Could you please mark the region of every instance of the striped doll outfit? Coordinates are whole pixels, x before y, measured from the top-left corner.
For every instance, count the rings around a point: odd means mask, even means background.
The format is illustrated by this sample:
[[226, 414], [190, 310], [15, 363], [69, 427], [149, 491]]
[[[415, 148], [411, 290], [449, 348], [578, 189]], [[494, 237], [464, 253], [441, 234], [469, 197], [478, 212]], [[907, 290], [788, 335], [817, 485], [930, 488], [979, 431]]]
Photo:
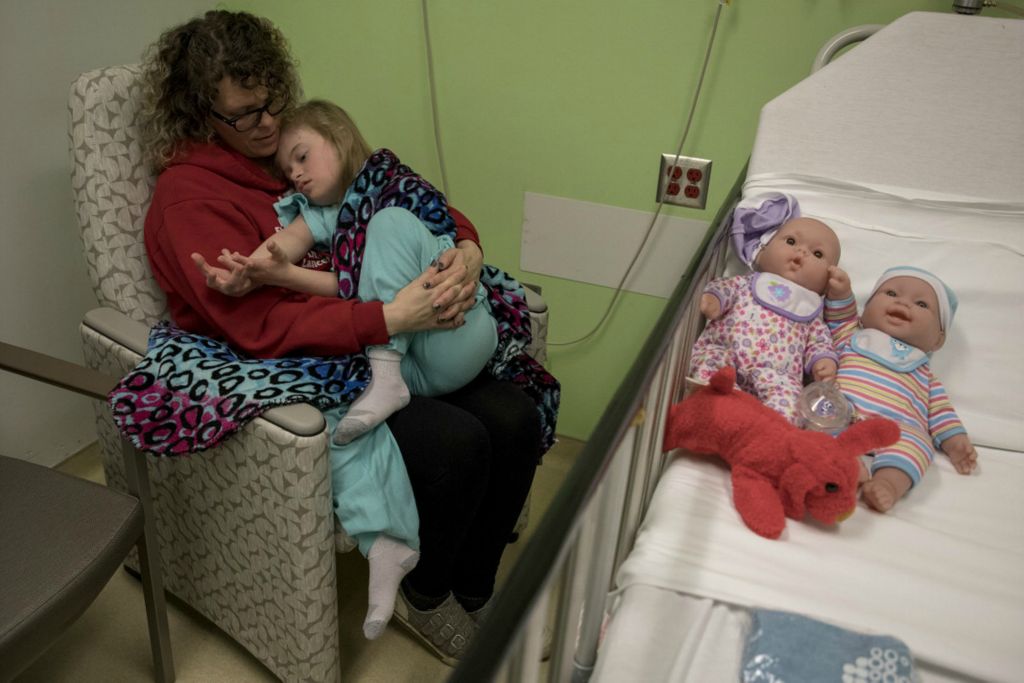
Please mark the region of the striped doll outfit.
[[900, 439], [893, 445], [876, 451], [870, 469], [872, 474], [883, 467], [895, 467], [908, 475], [915, 487], [933, 460], [935, 450], [949, 437], [966, 432], [942, 384], [932, 373], [925, 353], [878, 330], [860, 329], [855, 298], [851, 297], [845, 300], [825, 300], [825, 318], [839, 354], [838, 382], [843, 393], [855, 407], [859, 418], [877, 415], [895, 420], [901, 429]]

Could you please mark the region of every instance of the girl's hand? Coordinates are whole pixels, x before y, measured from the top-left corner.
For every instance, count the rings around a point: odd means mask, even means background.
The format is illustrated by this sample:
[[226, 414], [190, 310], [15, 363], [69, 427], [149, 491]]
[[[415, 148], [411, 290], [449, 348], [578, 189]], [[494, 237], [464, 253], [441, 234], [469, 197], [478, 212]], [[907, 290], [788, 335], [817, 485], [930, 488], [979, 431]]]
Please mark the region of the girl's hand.
[[442, 297], [448, 293], [457, 280], [455, 275], [442, 280], [437, 286], [427, 286], [438, 275], [437, 266], [432, 266], [414, 280], [400, 290], [392, 301], [384, 304], [383, 311], [388, 334], [392, 336], [401, 333], [457, 328], [464, 323], [464, 313], [460, 311], [448, 318], [442, 318], [443, 310], [434, 303], [439, 291]]
[[223, 248], [217, 260], [225, 267], [217, 267], [209, 265], [202, 255], [198, 253], [191, 254], [192, 261], [204, 276], [207, 286], [229, 296], [240, 297], [248, 293], [260, 285], [248, 276], [243, 266], [235, 263], [230, 252]]
[[289, 271], [293, 266], [289, 260], [287, 255], [272, 238], [266, 243], [266, 247], [270, 254], [269, 258], [265, 257], [244, 256], [235, 251], [230, 257], [232, 265], [241, 268], [244, 275], [257, 284], [283, 286], [287, 281]]
[[448, 321], [470, 310], [475, 303], [476, 291], [483, 265], [482, 252], [477, 244], [470, 240], [462, 240], [456, 248], [448, 249], [438, 257], [437, 265], [432, 276], [428, 279], [429, 289], [435, 290], [435, 298], [433, 302], [438, 308], [441, 320]]
[[846, 272], [837, 266], [828, 266], [828, 275], [829, 277], [826, 292], [826, 298], [833, 300], [842, 300], [853, 296], [850, 278]]

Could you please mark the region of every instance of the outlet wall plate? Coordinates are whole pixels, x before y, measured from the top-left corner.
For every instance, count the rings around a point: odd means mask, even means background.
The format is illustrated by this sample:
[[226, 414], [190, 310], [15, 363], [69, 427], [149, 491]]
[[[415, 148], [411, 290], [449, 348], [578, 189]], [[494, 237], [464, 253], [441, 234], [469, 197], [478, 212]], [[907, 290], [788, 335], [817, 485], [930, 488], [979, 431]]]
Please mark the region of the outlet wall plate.
[[705, 209], [711, 172], [712, 160], [684, 156], [668, 153], [661, 155], [656, 200], [675, 205], [701, 209]]

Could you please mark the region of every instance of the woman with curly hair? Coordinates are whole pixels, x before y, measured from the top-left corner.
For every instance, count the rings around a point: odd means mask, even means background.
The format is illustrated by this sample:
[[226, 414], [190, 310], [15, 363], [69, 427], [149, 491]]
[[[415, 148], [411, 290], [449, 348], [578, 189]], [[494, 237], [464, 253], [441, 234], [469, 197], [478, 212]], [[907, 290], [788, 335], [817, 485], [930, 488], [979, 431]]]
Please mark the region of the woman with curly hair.
[[[145, 244], [154, 275], [166, 294], [174, 323], [188, 331], [218, 338], [252, 357], [339, 356], [387, 343], [391, 335], [455, 328], [474, 303], [483, 257], [473, 225], [453, 208], [456, 247], [441, 254], [438, 265], [417, 276], [388, 303], [301, 294], [274, 287], [262, 287], [239, 299], [207, 287], [207, 274], [222, 251], [249, 254], [280, 228], [273, 204], [289, 189], [286, 180], [275, 173], [273, 163], [279, 140], [279, 115], [299, 98], [300, 86], [285, 38], [267, 20], [242, 12], [213, 11], [164, 33], [149, 52], [145, 66], [145, 134], [148, 154], [159, 176], [145, 224]], [[492, 598], [498, 564], [531, 485], [543, 442], [536, 404], [522, 389], [484, 373], [455, 393], [433, 398], [417, 397], [386, 420], [404, 462], [419, 518], [419, 562], [402, 581], [395, 612], [402, 624], [447, 663], [459, 659]], [[346, 453], [331, 445], [332, 471]], [[332, 430], [341, 412], [337, 408], [324, 413]], [[327, 259], [307, 265], [327, 267]], [[363, 272], [374, 265], [364, 260]]]

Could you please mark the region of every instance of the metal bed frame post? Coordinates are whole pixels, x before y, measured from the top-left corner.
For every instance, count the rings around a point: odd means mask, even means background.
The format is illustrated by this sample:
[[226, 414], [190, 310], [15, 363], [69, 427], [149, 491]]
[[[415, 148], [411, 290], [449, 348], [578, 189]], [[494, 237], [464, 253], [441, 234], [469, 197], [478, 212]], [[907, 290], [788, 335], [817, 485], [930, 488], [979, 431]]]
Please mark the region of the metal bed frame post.
[[479, 683], [483, 681], [539, 681], [535, 643], [542, 630], [552, 591], [559, 590], [555, 617], [556, 641], [547, 679], [558, 683], [587, 681], [594, 668], [607, 599], [614, 575], [631, 546], [666, 459], [661, 449], [667, 407], [681, 395], [687, 357], [700, 321], [699, 307], [690, 304], [712, 273], [719, 272], [724, 261], [729, 216], [739, 199], [746, 170], [744, 166], [712, 222], [700, 246], [631, 367], [498, 594], [493, 611], [449, 680], [453, 683]]
[[[585, 547], [580, 548], [580, 556], [593, 558], [587, 566], [580, 630], [573, 666], [572, 682], [584, 683], [588, 680], [596, 662], [596, 654], [604, 611], [605, 600], [612, 583], [618, 544], [612, 541], [619, 539], [622, 518], [619, 513], [625, 501], [630, 468], [637, 453], [637, 434], [643, 422], [639, 413], [616, 451], [601, 484], [593, 509], [596, 520], [593, 551]], [[633, 457], [624, 457], [629, 452]]]
[[[612, 575], [621, 566], [633, 545], [645, 511], [668, 459], [662, 447], [669, 406], [681, 398], [692, 343], [700, 329], [701, 315], [693, 296], [686, 296], [687, 305], [671, 334], [672, 339], [657, 363], [655, 372], [648, 384], [643, 404], [626, 436], [636, 435], [629, 464], [629, 475], [626, 494], [621, 507], [611, 507], [609, 514], [621, 509], [620, 517], [614, 524], [618, 530], [618, 541], [614, 548], [614, 558], [607, 579], [592, 572], [588, 576], [587, 594], [590, 606], [597, 600], [603, 607], [608, 592], [613, 587]], [[716, 232], [716, 241], [712, 242], [690, 285], [690, 290], [699, 291], [723, 268], [727, 251], [724, 231], [728, 226], [723, 224]], [[581, 637], [577, 646], [577, 666], [572, 683], [584, 683], [588, 680], [596, 662], [598, 642]], [[584, 613], [582, 617], [584, 632], [599, 631], [603, 622], [605, 610], [601, 609], [600, 618]], [[620, 469], [624, 450], [621, 445], [612, 456], [613, 460], [605, 477], [605, 482]], [[604, 553], [612, 548], [606, 545]]]

